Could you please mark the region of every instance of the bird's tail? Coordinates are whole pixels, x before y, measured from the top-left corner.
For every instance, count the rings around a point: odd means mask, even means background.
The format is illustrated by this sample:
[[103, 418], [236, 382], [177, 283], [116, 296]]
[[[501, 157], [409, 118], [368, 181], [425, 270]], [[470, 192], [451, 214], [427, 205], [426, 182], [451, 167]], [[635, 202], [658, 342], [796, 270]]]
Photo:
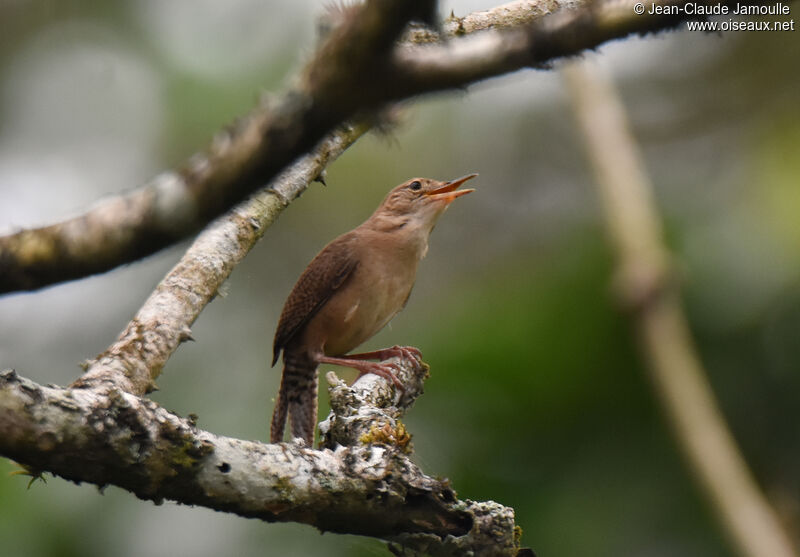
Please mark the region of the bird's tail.
[[281, 442], [283, 438], [287, 415], [290, 417], [292, 437], [302, 437], [308, 445], [312, 447], [317, 418], [318, 371], [316, 364], [303, 360], [296, 360], [289, 355], [284, 354], [284, 366], [281, 383], [272, 418], [270, 439], [272, 443]]

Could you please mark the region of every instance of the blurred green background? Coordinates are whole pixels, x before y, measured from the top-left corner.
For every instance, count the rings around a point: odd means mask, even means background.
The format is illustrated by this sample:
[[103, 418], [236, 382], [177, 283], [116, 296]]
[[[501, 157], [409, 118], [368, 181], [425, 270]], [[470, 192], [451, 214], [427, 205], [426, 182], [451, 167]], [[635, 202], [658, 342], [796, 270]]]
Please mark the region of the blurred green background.
[[[526, 71], [470, 87], [467, 91], [420, 99], [390, 135], [364, 137], [329, 168], [326, 188], [316, 184], [280, 218], [193, 327], [196, 342], [182, 346], [165, 369], [153, 399], [180, 414], [197, 413], [200, 426], [216, 433], [264, 441], [280, 369], [269, 369], [272, 335], [282, 303], [305, 264], [328, 240], [365, 220], [390, 187], [414, 175], [446, 179], [477, 171], [476, 193], [457, 202], [439, 223], [407, 309], [364, 348], [403, 343], [420, 347], [433, 370], [425, 392], [408, 417], [419, 464], [431, 475], [446, 476], [464, 499], [492, 499], [515, 508], [524, 539], [541, 556], [725, 556], [731, 553], [668, 434], [624, 320], [611, 301], [609, 286], [613, 262], [604, 239], [593, 182], [560, 77], [556, 71]], [[591, 55], [612, 67], [654, 182], [670, 241], [683, 270], [687, 311], [715, 391], [756, 477], [796, 537], [800, 523], [800, 136], [800, 42], [794, 32], [710, 35], [684, 32], [616, 42]], [[135, 187], [204, 146], [215, 131], [252, 107], [261, 91], [279, 91], [290, 74], [312, 51], [321, 2], [238, 0], [42, 1], [0, 0], [0, 226], [4, 231], [47, 223], [77, 212], [98, 198]], [[0, 540], [3, 556], [387, 555], [381, 542], [352, 536], [321, 535], [308, 526], [263, 523], [170, 503], [156, 506], [111, 486], [103, 492], [50, 477], [26, 490], [27, 478], [8, 475], [16, 465], [0, 459]], [[81, 372], [77, 363], [110, 345], [163, 274], [178, 260], [186, 244], [101, 276], [0, 299], [0, 364], [42, 383], [68, 384]], [[487, 1], [449, 1], [439, 10], [460, 15], [494, 5]]]

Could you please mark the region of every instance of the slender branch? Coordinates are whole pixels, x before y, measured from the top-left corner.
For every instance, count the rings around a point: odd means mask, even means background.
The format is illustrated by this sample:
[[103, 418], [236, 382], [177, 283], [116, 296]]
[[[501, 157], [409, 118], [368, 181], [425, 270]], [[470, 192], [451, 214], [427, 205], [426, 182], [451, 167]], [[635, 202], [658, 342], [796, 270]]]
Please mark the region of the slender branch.
[[652, 187], [629, 127], [623, 107], [609, 77], [596, 66], [572, 65], [564, 72], [596, 175], [611, 242], [619, 262], [617, 288], [627, 306], [656, 391], [680, 447], [692, 471], [738, 553], [744, 557], [797, 557], [796, 553], [775, 512], [759, 489], [725, 422], [694, 346], [682, 306], [678, 284], [670, 274], [668, 252], [662, 241], [661, 225], [652, 196]]
[[444, 21], [439, 32], [429, 27], [412, 25], [407, 31], [403, 41], [413, 44], [433, 43], [438, 42], [445, 38], [453, 38], [471, 34], [477, 31], [509, 29], [518, 28], [534, 22], [546, 15], [561, 9], [578, 8], [585, 2], [581, 0], [575, 0], [571, 2], [566, 0], [517, 0], [497, 6], [485, 11], [474, 12], [462, 17], [458, 17], [453, 13]]
[[192, 338], [190, 328], [203, 309], [215, 296], [226, 279], [288, 204], [302, 193], [313, 180], [320, 175], [328, 163], [336, 158], [368, 129], [368, 125], [361, 123], [350, 127], [341, 127], [324, 140], [308, 155], [301, 158], [263, 190], [218, 220], [202, 232], [180, 260], [159, 284], [118, 338], [108, 349], [86, 364], [86, 373], [74, 383], [73, 387], [90, 388], [104, 382], [126, 392], [141, 395], [153, 390], [155, 381], [169, 358], [181, 343]]
[[[445, 30], [457, 37], [422, 46], [400, 45], [390, 54], [390, 47], [409, 19], [426, 10], [430, 2], [368, 1], [364, 9], [347, 11], [354, 15], [332, 31], [310, 63], [300, 72], [297, 86], [273, 102], [265, 102], [231, 128], [218, 134], [207, 152], [193, 156], [181, 170], [163, 174], [144, 187], [98, 205], [81, 216], [56, 224], [0, 237], [0, 293], [35, 288], [100, 272], [150, 254], [188, 235], [274, 177], [281, 169], [314, 145], [335, 126], [358, 114], [367, 114], [390, 102], [440, 90], [460, 88], [480, 80], [529, 67], [537, 67], [628, 35], [673, 28], [688, 15], [635, 16], [633, 9], [634, 0], [549, 0], [545, 2], [515, 2], [446, 23]], [[429, 40], [430, 31], [415, 38], [413, 30], [409, 40]], [[564, 9], [545, 18], [543, 14], [563, 7], [578, 9]], [[666, 0], [655, 4], [676, 6], [678, 2]], [[723, 0], [722, 4], [733, 4], [736, 0]], [[472, 33], [476, 37], [460, 37]]]
[[[602, 0], [586, 3], [565, 0], [541, 5], [536, 16], [528, 17], [525, 25], [501, 25], [502, 15], [494, 12], [487, 22], [474, 21], [470, 18], [463, 18], [470, 23], [464, 30], [485, 26], [502, 30], [482, 32], [456, 40], [416, 46], [402, 45], [395, 50], [391, 70], [392, 90], [397, 97], [405, 97], [426, 92], [458, 88], [477, 81], [526, 68], [543, 68], [562, 58], [574, 56], [595, 48], [609, 41], [633, 35], [642, 35], [674, 28], [684, 21], [699, 18], [688, 14], [683, 8], [684, 1], [675, 0], [653, 1], [653, 5], [665, 8], [665, 13], [654, 15], [637, 15], [633, 7], [639, 0]], [[731, 8], [738, 4], [758, 3], [751, 0], [705, 0], [696, 4], [710, 7], [724, 5]], [[509, 8], [511, 20], [521, 19], [519, 2]], [[553, 9], [557, 7], [563, 8], [545, 17], [541, 17], [541, 9]]]
[[[491, 502], [459, 501], [447, 481], [425, 476], [406, 454], [407, 445], [400, 447], [387, 436], [371, 438], [331, 449], [312, 450], [299, 443], [264, 444], [219, 436], [197, 429], [194, 423], [170, 413], [152, 401], [115, 390], [69, 389], [44, 387], [7, 371], [0, 373], [0, 453], [39, 471], [48, 471], [74, 481], [119, 486], [144, 499], [158, 501], [165, 499], [269, 521], [297, 521], [328, 531], [378, 537], [435, 555], [517, 555], [518, 547], [513, 510]], [[377, 398], [361, 397], [357, 403], [372, 404], [362, 428], [369, 428], [401, 416], [419, 393], [428, 368], [414, 368], [400, 363], [400, 378], [410, 387], [401, 398], [383, 379], [371, 377], [369, 382], [384, 382], [379, 388], [361, 388], [361, 392], [377, 392]], [[336, 400], [354, 399], [338, 384]], [[343, 400], [339, 407], [353, 407]]]

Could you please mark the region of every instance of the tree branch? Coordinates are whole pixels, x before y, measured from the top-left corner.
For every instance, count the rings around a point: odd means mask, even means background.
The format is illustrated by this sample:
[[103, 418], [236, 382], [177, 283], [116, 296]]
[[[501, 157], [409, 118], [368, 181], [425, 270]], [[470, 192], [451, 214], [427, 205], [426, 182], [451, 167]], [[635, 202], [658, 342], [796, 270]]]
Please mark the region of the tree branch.
[[434, 555], [516, 555], [520, 547], [512, 509], [490, 502], [459, 501], [447, 481], [426, 476], [408, 459], [407, 433], [400, 442], [385, 434], [421, 393], [427, 367], [414, 368], [399, 362], [399, 377], [408, 388], [401, 396], [383, 379], [366, 375], [351, 389], [337, 382], [332, 393], [335, 408], [350, 409], [349, 427], [373, 433], [344, 447], [339, 441], [350, 441], [331, 428], [330, 448], [317, 451], [298, 443], [263, 444], [224, 437], [197, 429], [194, 423], [170, 413], [153, 402], [113, 389], [98, 390], [43, 387], [10, 371], [0, 372], [0, 453], [39, 471], [48, 471], [73, 481], [118, 486], [152, 502], [166, 499], [268, 521], [297, 521], [327, 531], [374, 536]]
[[565, 73], [579, 122], [596, 175], [612, 246], [616, 250], [619, 267], [616, 284], [622, 302], [628, 309], [658, 397], [686, 460], [737, 552], [743, 557], [797, 557], [796, 553], [775, 512], [757, 486], [718, 406], [694, 345], [681, 303], [679, 285], [670, 271], [670, 257], [662, 240], [661, 224], [652, 195], [652, 187], [634, 139], [629, 130], [625, 112], [611, 81], [598, 67], [571, 65]]
[[286, 206], [303, 192], [310, 182], [321, 174], [328, 163], [336, 158], [368, 129], [368, 125], [362, 123], [337, 129], [310, 153], [297, 161], [266, 188], [218, 220], [202, 232], [180, 260], [159, 284], [115, 342], [101, 354], [85, 364], [86, 372], [72, 387], [90, 388], [105, 384], [129, 393], [141, 395], [154, 390], [156, 379], [169, 358], [182, 342], [191, 339], [191, 326], [204, 308], [213, 298], [238, 263], [242, 260]]
[[293, 89], [274, 101], [265, 100], [252, 112], [228, 129], [217, 134], [208, 150], [191, 158], [181, 170], [163, 174], [141, 188], [124, 195], [106, 200], [78, 217], [37, 229], [25, 230], [0, 238], [0, 293], [24, 289], [28, 290], [105, 271], [155, 252], [187, 236], [261, 187], [295, 159], [309, 150], [333, 129], [359, 111], [378, 108], [374, 100], [364, 101], [358, 93], [363, 83], [386, 57], [392, 45], [409, 20], [433, 6], [433, 0], [372, 0], [356, 11], [325, 40]]
[[[220, 132], [206, 152], [193, 156], [181, 170], [163, 174], [145, 186], [120, 197], [108, 199], [81, 216], [52, 225], [0, 237], [0, 292], [31, 289], [104, 271], [154, 252], [192, 233], [274, 177], [283, 168], [315, 144], [334, 127], [357, 114], [366, 115], [390, 102], [440, 90], [464, 87], [479, 80], [528, 67], [538, 66], [594, 48], [614, 38], [672, 28], [687, 15], [635, 16], [632, 1], [604, 0], [590, 3], [573, 0], [551, 0], [545, 3], [515, 2], [448, 22], [444, 29], [457, 38], [423, 46], [390, 48], [409, 19], [427, 10], [430, 2], [370, 1], [332, 31], [310, 63], [301, 71], [297, 86], [273, 102], [265, 102], [226, 131]], [[412, 32], [409, 40], [431, 40], [431, 31]], [[578, 6], [543, 18], [546, 11]], [[508, 28], [483, 31], [473, 38], [461, 36], [488, 28]], [[656, 4], [672, 5], [678, 2], [664, 1]]]
[[438, 42], [445, 38], [453, 38], [491, 29], [497, 30], [519, 28], [532, 23], [546, 15], [559, 10], [579, 7], [584, 2], [577, 0], [570, 2], [563, 0], [515, 0], [495, 7], [485, 11], [474, 12], [458, 18], [453, 12], [441, 25], [441, 32], [437, 32], [429, 27], [419, 26], [413, 26], [408, 29], [404, 39], [406, 43], [418, 44]]

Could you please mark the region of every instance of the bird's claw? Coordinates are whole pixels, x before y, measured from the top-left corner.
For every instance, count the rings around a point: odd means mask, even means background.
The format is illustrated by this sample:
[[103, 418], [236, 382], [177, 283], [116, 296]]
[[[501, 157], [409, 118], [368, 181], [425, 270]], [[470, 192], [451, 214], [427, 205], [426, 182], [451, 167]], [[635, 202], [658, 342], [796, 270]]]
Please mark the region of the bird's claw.
[[401, 381], [397, 377], [396, 373], [400, 371], [400, 367], [393, 363], [385, 362], [380, 363], [371, 363], [368, 368], [360, 373], [359, 377], [367, 373], [371, 373], [377, 375], [394, 384], [396, 388], [405, 392], [405, 388]]
[[422, 362], [421, 351], [415, 347], [409, 346], [402, 346], [396, 345], [389, 349], [402, 359], [411, 363], [416, 367], [420, 366]]

